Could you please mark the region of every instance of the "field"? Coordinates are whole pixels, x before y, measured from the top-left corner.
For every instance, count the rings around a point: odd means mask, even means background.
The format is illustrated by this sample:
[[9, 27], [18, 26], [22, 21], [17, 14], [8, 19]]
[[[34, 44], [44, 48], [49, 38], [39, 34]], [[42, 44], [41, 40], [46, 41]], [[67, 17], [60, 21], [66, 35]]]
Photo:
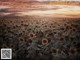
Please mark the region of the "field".
[[[63, 59], [64, 60], [68, 59], [72, 60], [75, 59], [79, 60], [79, 55], [80, 57], [79, 53], [80, 39], [80, 18], [61, 18], [45, 17], [40, 17], [32, 16], [29, 16], [25, 17], [20, 17], [22, 18], [18, 17], [11, 17], [1, 18], [0, 21], [0, 44], [1, 48], [12, 48], [13, 50], [14, 55], [13, 56], [13, 60], [21, 59], [25, 60], [26, 59], [33, 60], [31, 59], [36, 60], [34, 59], [38, 60], [40, 59], [42, 60], [46, 59], [47, 60], [55, 60], [59, 59], [59, 60]], [[46, 57], [48, 58], [45, 58]]]
[[[14, 7], [10, 5], [1, 5], [0, 8], [0, 48], [12, 48], [13, 52], [13, 56], [12, 54], [13, 59], [11, 60], [80, 60], [80, 7], [78, 5], [72, 6], [74, 5], [68, 6], [70, 5], [48, 5], [45, 4], [41, 5], [31, 5], [33, 7], [26, 8], [22, 7], [21, 8], [23, 9], [18, 8], [18, 6]], [[25, 6], [31, 6], [29, 5], [27, 5]]]

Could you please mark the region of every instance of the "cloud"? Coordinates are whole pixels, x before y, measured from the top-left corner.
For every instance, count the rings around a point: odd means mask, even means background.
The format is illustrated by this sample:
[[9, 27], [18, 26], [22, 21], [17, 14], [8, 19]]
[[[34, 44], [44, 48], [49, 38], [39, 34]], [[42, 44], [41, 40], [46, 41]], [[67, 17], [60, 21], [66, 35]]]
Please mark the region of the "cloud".
[[80, 1], [80, 0], [36, 0], [39, 1]]

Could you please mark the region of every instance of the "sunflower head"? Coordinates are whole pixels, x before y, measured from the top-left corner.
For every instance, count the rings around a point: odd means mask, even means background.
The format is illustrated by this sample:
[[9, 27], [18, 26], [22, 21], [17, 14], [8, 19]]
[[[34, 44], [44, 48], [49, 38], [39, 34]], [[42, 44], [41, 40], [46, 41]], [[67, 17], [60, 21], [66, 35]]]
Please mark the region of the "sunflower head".
[[42, 38], [42, 45], [44, 45], [48, 44], [48, 39], [44, 38], [43, 40]]
[[18, 42], [19, 40], [19, 44], [23, 44], [25, 41], [23, 37], [19, 37]]
[[29, 39], [30, 37], [31, 39], [36, 37], [34, 33], [32, 32], [31, 31], [28, 35]]
[[64, 39], [66, 38], [62, 37], [59, 39], [60, 43], [62, 43], [66, 40]]
[[70, 48], [69, 51], [69, 55], [72, 56], [76, 55], [77, 53], [77, 49], [75, 48]]
[[8, 47], [5, 43], [4, 45], [3, 43], [2, 48], [8, 48]]

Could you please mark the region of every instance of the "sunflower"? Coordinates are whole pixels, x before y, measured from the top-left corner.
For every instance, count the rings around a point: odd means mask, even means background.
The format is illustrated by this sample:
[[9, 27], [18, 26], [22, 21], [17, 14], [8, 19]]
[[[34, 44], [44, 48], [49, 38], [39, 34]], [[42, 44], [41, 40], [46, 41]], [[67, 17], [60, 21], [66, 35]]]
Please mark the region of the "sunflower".
[[69, 29], [71, 27], [67, 25], [66, 24], [66, 29]]
[[32, 43], [33, 40], [30, 38], [28, 39], [28, 43]]
[[65, 32], [61, 35], [66, 36], [70, 35], [69, 34], [69, 32]]
[[60, 54], [61, 54], [61, 50], [59, 49], [57, 49], [57, 53]]
[[69, 29], [72, 30], [74, 28], [71, 26], [69, 26]]
[[63, 38], [62, 36], [59, 40], [60, 43], [63, 43], [65, 40], [64, 36]]
[[74, 32], [76, 31], [76, 28], [72, 28], [71, 31]]
[[5, 43], [4, 45], [3, 43], [2, 48], [8, 48], [8, 47]]
[[67, 26], [66, 22], [64, 25], [65, 26]]
[[13, 49], [14, 52], [15, 50], [15, 45], [14, 44], [10, 44], [9, 47]]
[[36, 37], [34, 33], [32, 32], [31, 31], [28, 35], [28, 36], [30, 39], [34, 39]]
[[74, 46], [78, 45], [77, 44], [77, 41], [73, 41], [71, 44]]
[[43, 37], [44, 35], [43, 31], [38, 31], [38, 35], [39, 37]]
[[12, 44], [8, 45], [12, 48], [14, 48], [14, 45]]
[[43, 40], [42, 38], [42, 45], [44, 45], [48, 44], [48, 39], [44, 38]]
[[55, 49], [50, 50], [53, 52], [51, 53], [57, 53], [57, 50]]
[[77, 54], [77, 49], [75, 47], [71, 47], [69, 50], [69, 56], [72, 56]]
[[19, 44], [24, 44], [25, 41], [23, 37], [21, 37], [23, 36], [19, 37], [18, 41], [19, 39]]

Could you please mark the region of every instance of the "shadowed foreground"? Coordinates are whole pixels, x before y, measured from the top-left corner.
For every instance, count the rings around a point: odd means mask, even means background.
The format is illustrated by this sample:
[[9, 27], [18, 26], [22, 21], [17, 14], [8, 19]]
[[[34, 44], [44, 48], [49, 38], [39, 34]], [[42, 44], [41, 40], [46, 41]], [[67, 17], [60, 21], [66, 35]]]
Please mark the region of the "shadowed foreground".
[[0, 18], [0, 48], [12, 48], [13, 52], [13, 60], [80, 60], [80, 51], [79, 53], [80, 47], [80, 18], [61, 18], [45, 17], [38, 17], [32, 16], [28, 16], [23, 18], [21, 17], [14, 17]]

